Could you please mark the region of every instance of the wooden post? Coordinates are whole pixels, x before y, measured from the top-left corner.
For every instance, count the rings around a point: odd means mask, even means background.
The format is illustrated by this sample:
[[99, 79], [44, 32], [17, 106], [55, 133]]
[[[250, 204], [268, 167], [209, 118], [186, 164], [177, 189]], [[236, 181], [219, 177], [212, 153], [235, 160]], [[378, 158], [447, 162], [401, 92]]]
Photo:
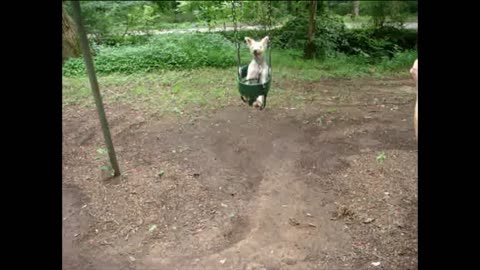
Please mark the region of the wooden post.
[[111, 165], [114, 172], [114, 176], [119, 176], [120, 172], [114, 149], [108, 124], [100, 92], [92, 58], [86, 33], [82, 20], [81, 14], [80, 3], [79, 1], [72, 1], [74, 14], [74, 18], [77, 28], [80, 41], [81, 48], [84, 56], [85, 64], [93, 94], [95, 101], [106, 145]]

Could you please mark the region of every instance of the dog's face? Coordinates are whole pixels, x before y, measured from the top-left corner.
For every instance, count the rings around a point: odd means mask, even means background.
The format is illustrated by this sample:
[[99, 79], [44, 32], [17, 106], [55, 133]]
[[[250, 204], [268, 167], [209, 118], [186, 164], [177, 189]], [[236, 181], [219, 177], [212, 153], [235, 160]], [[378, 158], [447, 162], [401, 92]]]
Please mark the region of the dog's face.
[[262, 39], [262, 40], [258, 42], [249, 37], [245, 37], [245, 40], [249, 48], [251, 53], [256, 57], [262, 56], [264, 52], [267, 47], [268, 41], [269, 41], [269, 37], [267, 36]]

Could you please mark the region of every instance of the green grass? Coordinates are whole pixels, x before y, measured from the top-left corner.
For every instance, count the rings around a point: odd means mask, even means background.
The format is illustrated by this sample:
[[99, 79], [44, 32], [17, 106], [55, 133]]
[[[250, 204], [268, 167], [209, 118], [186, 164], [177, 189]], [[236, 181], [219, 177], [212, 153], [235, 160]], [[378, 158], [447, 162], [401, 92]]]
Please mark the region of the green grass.
[[[236, 67], [232, 66], [225, 68], [214, 68], [206, 67], [189, 70], [163, 70], [148, 72], [139, 72], [131, 74], [117, 73], [97, 76], [104, 101], [106, 104], [118, 102], [130, 105], [135, 108], [155, 115], [174, 114], [183, 116], [193, 115], [200, 112], [208, 112], [239, 101], [235, 75]], [[269, 99], [270, 106], [291, 107], [301, 108], [308, 100], [319, 93], [299, 94], [298, 89], [292, 89], [293, 85], [320, 81], [325, 78], [344, 78], [398, 76], [409, 76], [408, 71], [411, 65], [417, 56], [415, 51], [399, 53], [392, 59], [384, 59], [375, 64], [367, 64], [366, 58], [341, 55], [320, 61], [316, 60], [305, 61], [300, 58], [301, 52], [289, 50], [273, 50], [272, 55], [273, 80], [270, 93], [276, 99]], [[85, 75], [80, 76], [63, 77], [63, 106], [76, 105], [90, 107], [94, 106], [88, 79]], [[247, 64], [250, 59], [248, 51], [242, 51], [242, 63]]]
[[[183, 114], [186, 108], [211, 109], [221, 106], [231, 98], [238, 95], [235, 91], [234, 68], [231, 68], [227, 71], [220, 69], [205, 68], [192, 71], [166, 71], [151, 73], [139, 73], [130, 75], [114, 74], [103, 76], [98, 78], [105, 103], [120, 102], [129, 104], [136, 108], [156, 113], [162, 114], [166, 112]], [[86, 106], [93, 103], [88, 80], [85, 76], [78, 77], [63, 78], [63, 102], [65, 106], [72, 105]], [[226, 72], [233, 75], [225, 76]]]
[[374, 64], [369, 64], [369, 59], [362, 56], [348, 56], [340, 54], [334, 57], [329, 57], [324, 60], [312, 60], [306, 61], [300, 58], [302, 52], [291, 50], [284, 51], [272, 51], [272, 58], [273, 59], [272, 66], [280, 77], [286, 79], [311, 82], [320, 80], [323, 78], [353, 78], [365, 76], [374, 76], [379, 77], [386, 76], [390, 76], [404, 70], [408, 70], [417, 56], [416, 51], [409, 51], [397, 53], [392, 59], [383, 59]]
[[[129, 104], [135, 108], [155, 114], [165, 114], [189, 115], [204, 111], [212, 111], [239, 100], [236, 82], [236, 51], [234, 45], [220, 34], [186, 34], [184, 35], [164, 35], [152, 38], [147, 44], [135, 46], [101, 47], [95, 59], [95, 66], [104, 102]], [[374, 61], [366, 56], [348, 56], [340, 53], [321, 60], [304, 60], [302, 50], [273, 48], [272, 61], [273, 79], [270, 93], [277, 98], [269, 100], [271, 106], [291, 106], [300, 107], [317, 93], [299, 95], [294, 86], [320, 81], [325, 78], [354, 78], [368, 76], [378, 77], [398, 75], [409, 76], [408, 71], [417, 56], [416, 51], [406, 51], [395, 54], [393, 58], [378, 59]], [[74, 59], [66, 62], [63, 68], [63, 106], [75, 105], [89, 107], [94, 106], [89, 83], [83, 64], [83, 59]], [[250, 63], [251, 55], [246, 47], [242, 42], [241, 59], [243, 65]]]

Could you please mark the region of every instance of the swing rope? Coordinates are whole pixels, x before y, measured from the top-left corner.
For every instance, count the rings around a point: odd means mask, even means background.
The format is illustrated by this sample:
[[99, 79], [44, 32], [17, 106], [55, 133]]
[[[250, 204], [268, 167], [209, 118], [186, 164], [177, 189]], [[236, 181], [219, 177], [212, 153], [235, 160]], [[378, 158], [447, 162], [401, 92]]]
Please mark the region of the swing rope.
[[271, 68], [272, 70], [271, 61], [271, 57], [272, 45], [273, 43], [271, 42], [272, 38], [271, 33], [272, 25], [272, 21], [271, 16], [272, 18], [272, 7], [271, 0], [269, 0], [268, 3], [268, 11], [267, 20], [269, 39], [270, 39], [268, 47], [269, 47], [269, 58], [268, 56], [269, 62], [269, 71], [270, 81], [271, 79]]
[[235, 4], [236, 6], [236, 1], [231, 1], [232, 7], [232, 19], [234, 26], [234, 38], [237, 51], [237, 68], [239, 75], [240, 76], [241, 76], [240, 71], [241, 64], [240, 55], [240, 44], [238, 39], [237, 22]]

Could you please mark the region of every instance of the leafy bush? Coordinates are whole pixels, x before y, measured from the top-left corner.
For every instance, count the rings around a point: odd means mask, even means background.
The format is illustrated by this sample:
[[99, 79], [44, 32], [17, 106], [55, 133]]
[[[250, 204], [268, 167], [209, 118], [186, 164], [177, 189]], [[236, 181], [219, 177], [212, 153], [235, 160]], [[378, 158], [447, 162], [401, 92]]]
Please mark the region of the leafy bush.
[[415, 31], [398, 29], [393, 27], [386, 27], [378, 29], [371, 28], [363, 29], [354, 29], [346, 31], [343, 36], [344, 42], [338, 47], [339, 51], [350, 55], [355, 55], [359, 54], [370, 57], [374, 61], [384, 57], [391, 58], [395, 53], [407, 50], [411, 50], [415, 48], [417, 35]]
[[366, 1], [361, 3], [362, 15], [371, 15], [374, 28], [382, 28], [387, 21], [398, 24], [403, 24], [409, 15], [416, 14], [417, 8], [417, 1]]
[[[414, 49], [416, 46], [417, 35], [415, 30], [407, 30], [390, 27], [359, 29], [346, 29], [340, 18], [328, 15], [317, 16], [315, 39], [315, 44], [317, 48], [316, 56], [321, 58], [334, 55], [337, 53], [344, 53], [350, 55], [361, 55], [369, 57], [374, 61], [384, 57], [392, 57], [396, 52]], [[295, 18], [287, 23], [281, 30], [276, 30], [275, 41], [276, 45], [282, 48], [295, 49], [303, 49], [307, 40], [307, 36], [308, 18]]]
[[403, 50], [408, 50], [416, 48], [417, 40], [417, 30], [400, 29], [395, 27], [389, 27], [385, 26], [378, 29], [373, 29], [372, 34], [372, 38], [377, 39], [382, 39], [395, 44]]
[[149, 42], [150, 36], [146, 35], [139, 35], [133, 36], [135, 35], [117, 36], [113, 36], [113, 35], [104, 38], [101, 44], [107, 46], [128, 46], [141, 45], [145, 44]]
[[329, 10], [334, 13], [341, 16], [344, 16], [352, 13], [353, 8], [352, 5], [352, 1], [329, 1], [328, 4]]
[[[346, 30], [343, 21], [336, 17], [327, 15], [319, 15], [316, 19], [315, 44], [317, 48], [316, 52], [318, 56], [322, 57], [330, 55], [337, 51], [339, 46], [344, 45], [343, 35]], [[306, 42], [307, 42], [308, 18], [298, 17], [286, 23], [280, 32], [278, 39], [280, 48], [303, 48]]]
[[[162, 69], [191, 69], [199, 67], [214, 67], [223, 68], [231, 66], [235, 64], [235, 59], [234, 57], [235, 49], [234, 45], [222, 36], [218, 34], [193, 33], [180, 35], [170, 34], [157, 36], [150, 39], [147, 44], [133, 47], [132, 46], [106, 47], [101, 46], [97, 47], [98, 52], [95, 58], [95, 65], [96, 71], [100, 74], [107, 74], [119, 72], [126, 73], [145, 72]], [[85, 69], [83, 59], [71, 59], [64, 64], [63, 69], [63, 75], [69, 76], [85, 74]]]

